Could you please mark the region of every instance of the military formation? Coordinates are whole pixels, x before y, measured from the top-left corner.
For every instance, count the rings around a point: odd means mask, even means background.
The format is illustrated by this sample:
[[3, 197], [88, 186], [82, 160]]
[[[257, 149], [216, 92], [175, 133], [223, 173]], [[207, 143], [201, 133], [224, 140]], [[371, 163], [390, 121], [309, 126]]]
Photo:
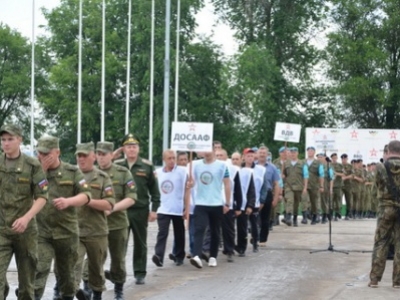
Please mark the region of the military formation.
[[[311, 146], [307, 147], [306, 159], [299, 159], [298, 147], [280, 147], [278, 159], [272, 160], [272, 154], [264, 144], [233, 153], [230, 158], [220, 142], [214, 141], [212, 152], [196, 153], [197, 159], [189, 161], [187, 153], [168, 150], [163, 151], [164, 166], [156, 170], [150, 161], [140, 157], [140, 140], [132, 134], [127, 134], [116, 151], [112, 142], [84, 143], [76, 144], [76, 166], [60, 160], [59, 138], [45, 135], [39, 139], [36, 148], [37, 158], [28, 156], [20, 151], [23, 139], [22, 131], [17, 125], [7, 124], [0, 128], [2, 151], [0, 158], [0, 280], [0, 300], [6, 299], [10, 291], [6, 279], [7, 270], [13, 255], [17, 264], [19, 287], [15, 292], [19, 299], [35, 300], [42, 299], [53, 261], [56, 280], [53, 299], [102, 299], [106, 279], [114, 283], [114, 300], [124, 299], [124, 285], [126, 281], [126, 255], [129, 236], [133, 235], [134, 244], [132, 266], [136, 284], [144, 284], [147, 272], [147, 223], [157, 220], [158, 234], [152, 262], [159, 267], [163, 267], [170, 222], [173, 226], [174, 238], [173, 248], [168, 257], [179, 267], [187, 257], [195, 268], [202, 268], [205, 260], [209, 267], [216, 267], [219, 247], [229, 262], [233, 262], [235, 253], [240, 257], [245, 257], [249, 241], [254, 253], [266, 245], [270, 231], [281, 222], [289, 226], [324, 224], [331, 221], [378, 218], [369, 287], [376, 287], [381, 279], [390, 245], [394, 243], [395, 251], [393, 286], [400, 289], [400, 224], [399, 220], [400, 196], [400, 142], [394, 141], [387, 146], [383, 163], [372, 163], [365, 166], [362, 160], [357, 158], [349, 162], [347, 154], [333, 154], [328, 157]], [[185, 252], [186, 246], [185, 219], [188, 223], [189, 251]], [[111, 258], [111, 266], [105, 266], [107, 255]]]

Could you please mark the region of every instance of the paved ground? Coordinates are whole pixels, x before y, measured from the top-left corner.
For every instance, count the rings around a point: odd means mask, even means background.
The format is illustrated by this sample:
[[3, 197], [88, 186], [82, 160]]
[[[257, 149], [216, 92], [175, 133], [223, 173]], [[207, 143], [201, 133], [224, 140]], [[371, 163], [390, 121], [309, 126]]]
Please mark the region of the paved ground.
[[[400, 290], [391, 288], [392, 261], [388, 261], [383, 280], [377, 289], [368, 288], [371, 254], [376, 220], [364, 220], [332, 222], [332, 242], [335, 250], [349, 250], [349, 255], [329, 251], [311, 254], [312, 250], [327, 250], [329, 244], [328, 225], [301, 225], [297, 228], [288, 227], [284, 225], [276, 226], [270, 236], [267, 248], [260, 248], [259, 253], [252, 253], [250, 246], [245, 258], [235, 257], [235, 263], [228, 263], [222, 253], [218, 258], [218, 268], [209, 268], [206, 264], [202, 270], [194, 268], [187, 260], [183, 266], [177, 267], [166, 258], [163, 268], [158, 268], [151, 262], [157, 229], [155, 223], [150, 225], [149, 234], [148, 273], [145, 286], [135, 286], [130, 264], [132, 252], [132, 241], [129, 246], [128, 261], [128, 281], [126, 285], [126, 300], [203, 299], [298, 299], [373, 299], [379, 300], [400, 299]], [[8, 277], [13, 290], [16, 286], [15, 264], [10, 267]], [[54, 278], [51, 274], [44, 299], [51, 299]], [[112, 285], [107, 283], [108, 290], [102, 298], [106, 300], [113, 299]], [[14, 295], [6, 299], [17, 299]]]

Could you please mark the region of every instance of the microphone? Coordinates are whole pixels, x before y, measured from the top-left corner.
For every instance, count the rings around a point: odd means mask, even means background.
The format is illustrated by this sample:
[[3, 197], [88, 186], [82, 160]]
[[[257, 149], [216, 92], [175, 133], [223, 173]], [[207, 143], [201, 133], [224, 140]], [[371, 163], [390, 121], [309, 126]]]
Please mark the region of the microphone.
[[382, 164], [384, 162], [383, 158], [381, 158], [380, 161]]
[[331, 159], [328, 157], [325, 158], [326, 162], [331, 162]]

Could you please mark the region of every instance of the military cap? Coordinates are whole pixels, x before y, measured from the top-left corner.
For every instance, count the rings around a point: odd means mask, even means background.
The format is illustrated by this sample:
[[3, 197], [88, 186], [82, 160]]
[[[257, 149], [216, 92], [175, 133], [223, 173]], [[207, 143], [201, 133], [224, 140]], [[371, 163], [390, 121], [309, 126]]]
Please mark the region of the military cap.
[[307, 147], [306, 151], [307, 149], [307, 151], [310, 150], [314, 150], [315, 151], [316, 150], [314, 146], [311, 146]]
[[243, 154], [254, 153], [255, 151], [251, 148], [246, 148], [243, 150]]
[[325, 154], [321, 152], [322, 153], [318, 153], [317, 156], [318, 157], [325, 157], [326, 155]]
[[76, 148], [75, 155], [79, 154], [83, 154], [87, 155], [91, 152], [95, 150], [94, 147], [94, 143], [92, 142], [88, 142], [90, 143], [81, 143], [76, 145]]
[[351, 160], [351, 164], [355, 163], [357, 161], [353, 159]]
[[279, 153], [280, 153], [284, 152], [287, 148], [285, 146], [281, 146], [283, 147], [279, 148]]
[[4, 124], [0, 129], [0, 135], [4, 134], [2, 133], [7, 133], [13, 136], [18, 136], [22, 137], [22, 130], [19, 126], [9, 123], [11, 124]]
[[109, 153], [114, 151], [114, 144], [112, 142], [108, 142], [106, 141], [104, 142], [98, 142], [96, 146], [96, 152]]
[[122, 141], [122, 145], [124, 146], [126, 145], [133, 144], [137, 145], [141, 142], [140, 141], [137, 137], [130, 133], [126, 135], [125, 135]]
[[337, 157], [337, 153], [332, 153], [330, 157], [333, 158], [333, 157]]
[[59, 139], [55, 137], [51, 136], [42, 136], [38, 141], [38, 143], [36, 149], [39, 152], [44, 153], [48, 153], [53, 149], [59, 149]]
[[343, 154], [339, 157], [341, 157], [341, 159], [346, 158], [348, 158], [348, 155], [347, 154]]
[[292, 152], [298, 152], [298, 148], [296, 147], [291, 147], [290, 150]]

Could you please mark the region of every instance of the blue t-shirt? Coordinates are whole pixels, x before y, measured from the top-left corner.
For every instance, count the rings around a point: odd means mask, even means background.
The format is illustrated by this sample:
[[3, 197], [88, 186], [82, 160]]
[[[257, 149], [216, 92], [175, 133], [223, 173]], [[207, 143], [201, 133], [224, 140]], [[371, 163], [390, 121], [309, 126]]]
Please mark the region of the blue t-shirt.
[[229, 170], [227, 166], [224, 162], [217, 160], [212, 163], [208, 164], [204, 163], [204, 159], [203, 161], [196, 164], [193, 171], [196, 194], [194, 201], [194, 205], [211, 206], [223, 206], [225, 202], [224, 196], [222, 195], [221, 190], [223, 186], [223, 182], [224, 178], [229, 178]]

